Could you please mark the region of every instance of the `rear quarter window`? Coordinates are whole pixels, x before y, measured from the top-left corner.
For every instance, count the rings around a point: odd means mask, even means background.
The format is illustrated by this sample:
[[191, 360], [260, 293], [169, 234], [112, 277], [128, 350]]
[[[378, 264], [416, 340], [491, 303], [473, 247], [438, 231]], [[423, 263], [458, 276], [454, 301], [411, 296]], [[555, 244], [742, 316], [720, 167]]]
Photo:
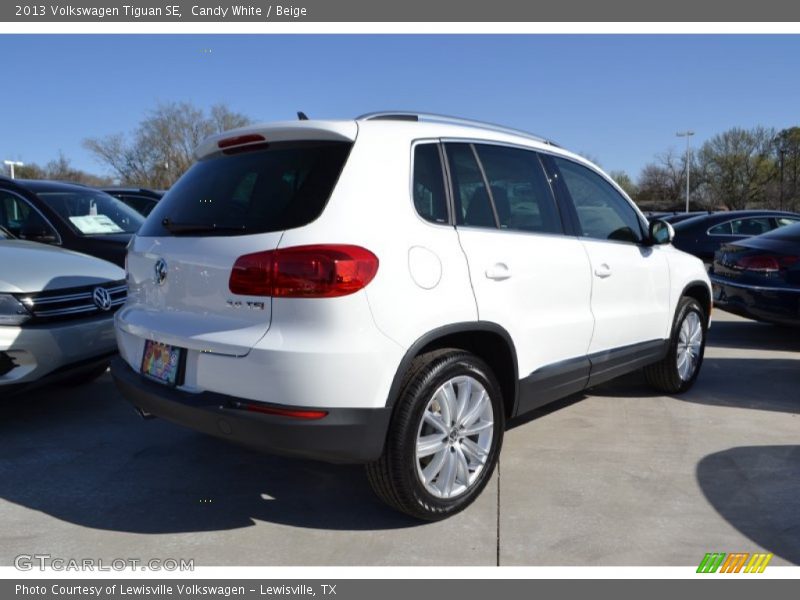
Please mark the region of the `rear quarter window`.
[[195, 163], [177, 182], [151, 212], [140, 232], [141, 236], [174, 236], [164, 224], [166, 218], [170, 224], [187, 226], [185, 230], [193, 235], [213, 235], [217, 231], [226, 235], [274, 232], [306, 225], [320, 216], [333, 190], [349, 154], [352, 142], [307, 142], [277, 143], [237, 152], [214, 154]]
[[448, 220], [447, 200], [446, 196], [442, 166], [438, 145], [433, 143], [423, 143], [415, 146], [413, 164], [413, 198], [416, 211], [424, 219], [432, 223], [446, 224]]

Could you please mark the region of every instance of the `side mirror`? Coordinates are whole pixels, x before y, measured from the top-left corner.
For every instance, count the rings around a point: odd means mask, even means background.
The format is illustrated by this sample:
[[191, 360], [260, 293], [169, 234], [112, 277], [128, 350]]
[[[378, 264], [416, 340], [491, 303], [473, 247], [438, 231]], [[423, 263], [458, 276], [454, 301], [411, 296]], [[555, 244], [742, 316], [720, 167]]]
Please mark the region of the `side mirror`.
[[652, 245], [659, 245], [668, 244], [673, 241], [675, 234], [674, 229], [670, 223], [660, 220], [655, 220], [649, 223], [649, 238]]
[[35, 227], [22, 229], [18, 237], [25, 240], [48, 244], [54, 244], [58, 243], [58, 237], [51, 231], [45, 228]]

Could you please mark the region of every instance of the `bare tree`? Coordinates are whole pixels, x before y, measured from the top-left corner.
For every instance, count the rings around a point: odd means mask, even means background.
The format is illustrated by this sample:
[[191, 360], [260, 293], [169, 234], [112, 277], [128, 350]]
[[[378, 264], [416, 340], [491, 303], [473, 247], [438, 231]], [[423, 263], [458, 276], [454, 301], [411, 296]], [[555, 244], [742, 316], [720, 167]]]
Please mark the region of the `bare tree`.
[[27, 163], [22, 167], [17, 167], [16, 176], [21, 179], [43, 179], [63, 181], [78, 183], [95, 186], [110, 184], [110, 179], [98, 176], [73, 167], [70, 160], [64, 155], [62, 151], [59, 151], [58, 157], [50, 161], [43, 167], [35, 163]]
[[188, 102], [159, 103], [151, 112], [150, 110], [134, 132], [130, 141], [122, 134], [115, 134], [100, 138], [85, 139], [84, 145], [102, 163], [111, 169], [124, 185], [138, 185], [160, 189], [170, 187], [193, 163], [193, 151], [201, 141], [210, 135], [249, 124], [249, 118], [220, 104], [211, 107], [208, 113]]
[[[638, 182], [638, 195], [637, 200], [651, 208], [665, 210], [675, 210], [680, 209], [685, 205], [686, 181], [686, 160], [685, 155], [681, 155], [672, 148], [664, 153], [655, 156], [655, 161], [646, 165], [640, 174]], [[702, 193], [703, 177], [697, 162], [693, 155], [690, 160], [690, 195], [695, 205], [704, 204], [704, 198]]]

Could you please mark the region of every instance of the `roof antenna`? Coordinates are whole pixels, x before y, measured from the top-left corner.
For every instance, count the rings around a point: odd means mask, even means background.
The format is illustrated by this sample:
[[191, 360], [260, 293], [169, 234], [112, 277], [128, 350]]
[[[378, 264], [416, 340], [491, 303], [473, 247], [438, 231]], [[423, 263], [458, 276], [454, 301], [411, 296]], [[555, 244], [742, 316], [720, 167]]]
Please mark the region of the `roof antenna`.
[[302, 121], [309, 120], [308, 116], [303, 112], [302, 111], [298, 111], [297, 114], [298, 119]]

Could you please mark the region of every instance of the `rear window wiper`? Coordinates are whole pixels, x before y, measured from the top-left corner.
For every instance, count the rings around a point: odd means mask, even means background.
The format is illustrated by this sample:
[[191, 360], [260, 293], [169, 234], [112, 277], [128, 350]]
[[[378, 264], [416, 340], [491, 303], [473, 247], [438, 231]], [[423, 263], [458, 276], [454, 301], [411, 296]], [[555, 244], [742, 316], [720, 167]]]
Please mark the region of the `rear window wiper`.
[[187, 233], [205, 233], [212, 232], [217, 233], [238, 232], [242, 232], [246, 231], [246, 225], [236, 226], [224, 226], [213, 223], [209, 224], [197, 223], [181, 223], [173, 222], [168, 218], [162, 219], [162, 226], [170, 232], [174, 234]]

